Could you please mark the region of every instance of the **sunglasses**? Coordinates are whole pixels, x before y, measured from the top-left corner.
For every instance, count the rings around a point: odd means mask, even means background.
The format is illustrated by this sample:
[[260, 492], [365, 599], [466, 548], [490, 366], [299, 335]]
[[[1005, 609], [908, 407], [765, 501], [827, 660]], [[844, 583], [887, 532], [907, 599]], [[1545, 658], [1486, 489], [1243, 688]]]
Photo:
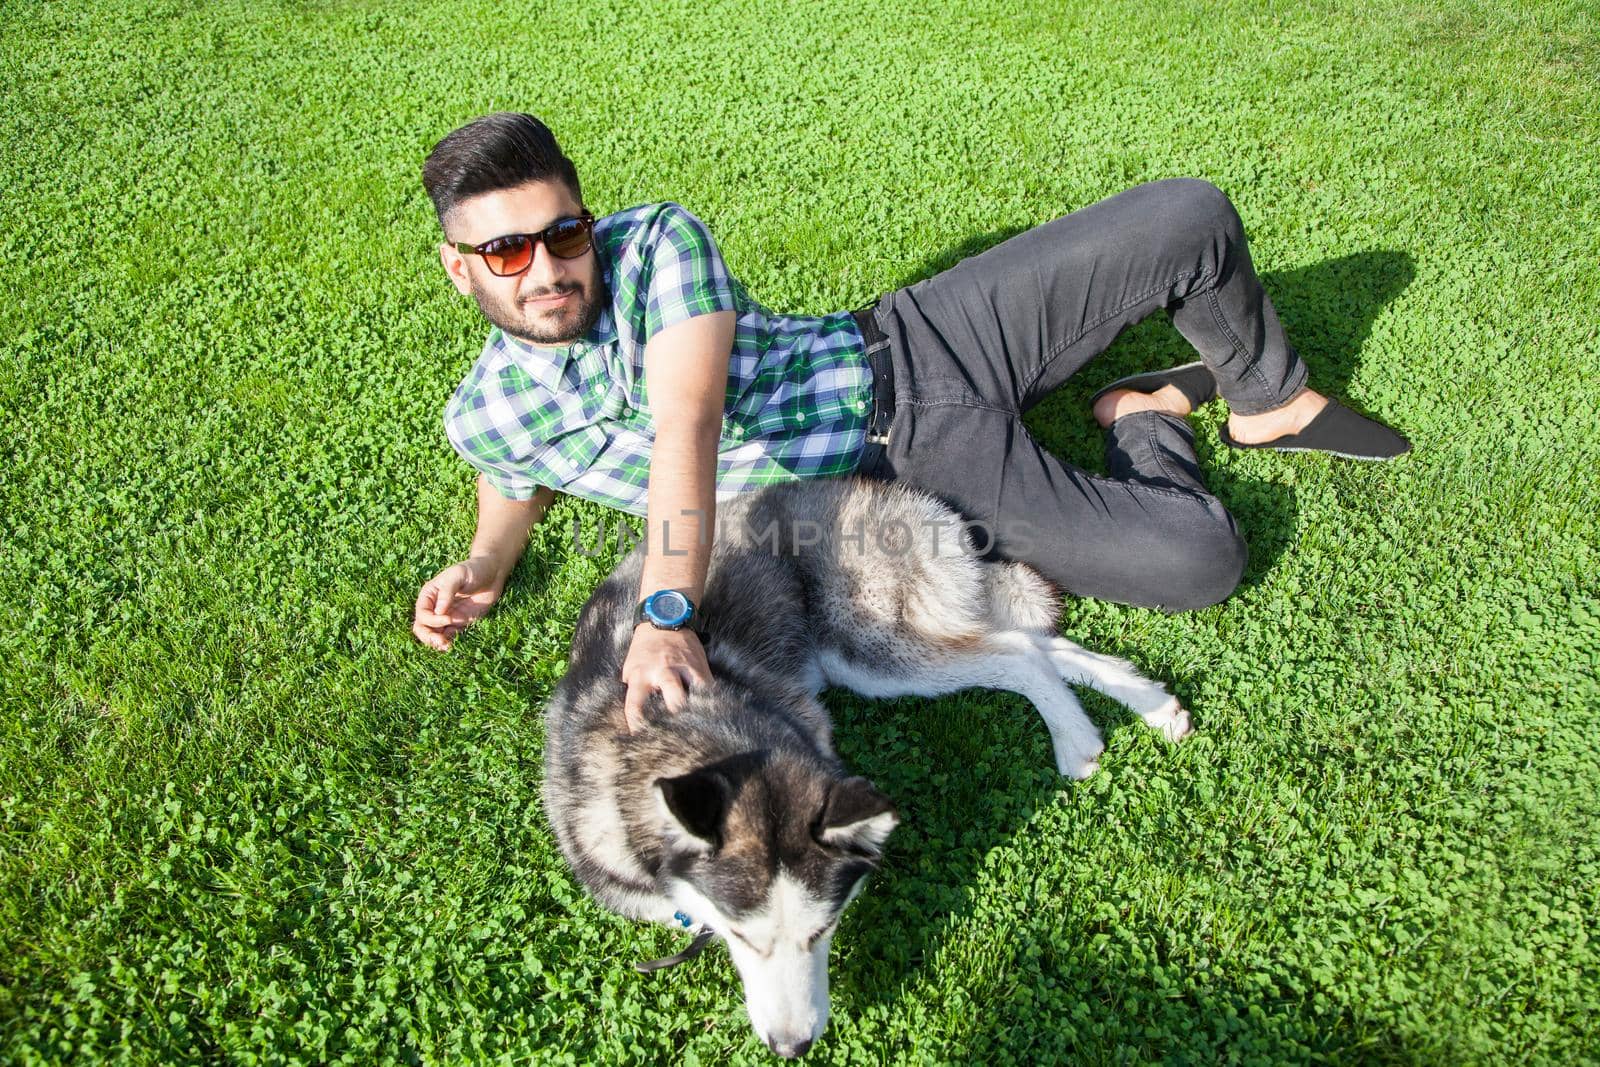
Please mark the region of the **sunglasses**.
[[478, 245], [456, 242], [455, 247], [459, 252], [481, 255], [492, 274], [503, 277], [520, 274], [532, 264], [535, 245], [542, 240], [551, 255], [564, 259], [578, 258], [592, 247], [591, 237], [595, 220], [592, 214], [586, 212], [576, 217], [559, 220], [540, 232], [524, 234], [511, 234], [497, 237]]

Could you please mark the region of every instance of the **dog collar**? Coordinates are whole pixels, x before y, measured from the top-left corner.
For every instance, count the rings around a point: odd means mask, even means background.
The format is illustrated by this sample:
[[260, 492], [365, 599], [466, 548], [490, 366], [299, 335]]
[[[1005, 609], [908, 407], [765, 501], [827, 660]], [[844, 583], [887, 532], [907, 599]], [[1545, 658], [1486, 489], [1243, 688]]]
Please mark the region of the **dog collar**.
[[[643, 975], [659, 970], [674, 967], [700, 954], [714, 936], [714, 931], [708, 928], [702, 930], [684, 950], [672, 956], [635, 964], [636, 970]], [[673, 917], [684, 929], [691, 929], [694, 925], [692, 918], [682, 911], [677, 911]]]

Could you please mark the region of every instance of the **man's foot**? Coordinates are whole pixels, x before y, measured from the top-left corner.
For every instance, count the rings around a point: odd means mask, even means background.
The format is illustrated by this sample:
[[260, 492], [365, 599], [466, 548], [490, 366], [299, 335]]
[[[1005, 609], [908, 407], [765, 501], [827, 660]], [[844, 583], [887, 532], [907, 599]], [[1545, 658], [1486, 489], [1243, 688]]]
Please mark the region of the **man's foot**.
[[[1388, 460], [1409, 451], [1412, 445], [1401, 433], [1305, 387], [1287, 403], [1274, 410], [1254, 415], [1230, 414], [1227, 424], [1218, 430], [1222, 442], [1234, 448], [1262, 448], [1289, 452], [1318, 451], [1357, 460]], [[1142, 411], [1157, 411], [1180, 417], [1190, 414], [1194, 407], [1193, 396], [1171, 383], [1147, 393], [1113, 384], [1095, 397], [1092, 407], [1096, 422], [1107, 429], [1116, 419]], [[1147, 386], [1173, 372], [1166, 372], [1161, 376], [1137, 376], [1130, 381]], [[1194, 387], [1193, 375], [1182, 383]], [[1209, 398], [1205, 391], [1196, 394], [1202, 400]]]
[[1389, 460], [1410, 451], [1411, 445], [1406, 437], [1383, 423], [1360, 414], [1343, 404], [1307, 389], [1298, 394], [1288, 403], [1273, 411], [1254, 416], [1231, 415], [1227, 425], [1218, 428], [1219, 439], [1229, 447], [1290, 452], [1322, 452], [1354, 460], [1375, 461]]
[[1115, 419], [1140, 411], [1157, 410], [1181, 417], [1188, 415], [1192, 409], [1187, 396], [1175, 386], [1167, 385], [1150, 394], [1128, 389], [1116, 389], [1108, 392], [1098, 398], [1093, 405], [1093, 414], [1098, 424], [1103, 428], [1108, 428]]
[[1287, 435], [1300, 433], [1329, 403], [1326, 397], [1306, 387], [1284, 406], [1256, 415], [1243, 415], [1230, 413], [1227, 425], [1228, 435], [1239, 444], [1262, 444]]

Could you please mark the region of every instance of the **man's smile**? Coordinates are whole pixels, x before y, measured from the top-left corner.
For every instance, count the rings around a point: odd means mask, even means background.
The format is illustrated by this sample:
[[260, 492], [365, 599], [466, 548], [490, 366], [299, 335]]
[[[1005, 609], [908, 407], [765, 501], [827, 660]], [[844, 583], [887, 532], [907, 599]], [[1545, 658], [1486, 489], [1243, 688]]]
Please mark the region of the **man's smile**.
[[528, 302], [541, 307], [552, 307], [563, 303], [575, 294], [575, 290], [568, 290], [556, 294], [532, 298]]

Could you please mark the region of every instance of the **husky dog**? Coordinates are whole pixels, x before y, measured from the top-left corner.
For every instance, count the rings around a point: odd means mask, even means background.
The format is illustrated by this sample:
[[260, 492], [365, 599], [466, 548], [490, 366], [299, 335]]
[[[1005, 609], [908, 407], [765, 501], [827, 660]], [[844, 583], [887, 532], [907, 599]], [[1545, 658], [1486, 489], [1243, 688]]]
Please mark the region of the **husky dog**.
[[545, 805], [563, 854], [593, 897], [624, 916], [695, 929], [697, 948], [713, 934], [724, 939], [744, 986], [747, 1014], [761, 1040], [784, 1058], [803, 1054], [829, 1019], [827, 956], [837, 921], [876, 864], [898, 817], [892, 802], [865, 779], [848, 774], [833, 750], [829, 717], [817, 695], [832, 684], [872, 697], [943, 694], [975, 686], [1015, 691], [1031, 700], [1046, 722], [1059, 772], [1080, 779], [1094, 772], [1104, 744], [1067, 683], [1087, 685], [1117, 699], [1174, 742], [1190, 732], [1189, 716], [1172, 695], [1121, 660], [1086, 651], [1055, 633], [1060, 605], [1058, 590], [1024, 563], [982, 559], [961, 516], [934, 497], [900, 484], [851, 476], [781, 484], [720, 502], [700, 617], [712, 682], [690, 688], [685, 706], [669, 714], [657, 692], [645, 703], [646, 727], [631, 734], [625, 724], [621, 671], [634, 629], [645, 545], [637, 546], [591, 596], [578, 620], [568, 668], [547, 706]]

